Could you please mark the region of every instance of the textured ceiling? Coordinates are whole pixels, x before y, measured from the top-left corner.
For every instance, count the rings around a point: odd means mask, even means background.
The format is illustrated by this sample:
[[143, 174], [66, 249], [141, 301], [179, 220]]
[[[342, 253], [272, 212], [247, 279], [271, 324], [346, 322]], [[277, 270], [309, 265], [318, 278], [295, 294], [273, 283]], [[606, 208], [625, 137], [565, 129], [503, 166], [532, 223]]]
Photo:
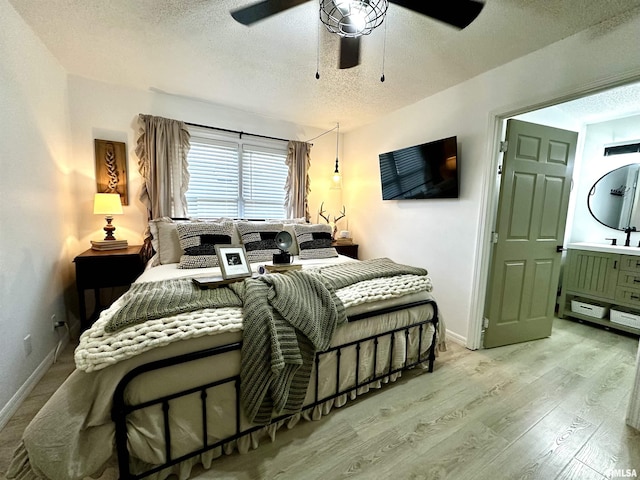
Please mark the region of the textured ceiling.
[[558, 105], [557, 108], [566, 114], [586, 124], [595, 123], [632, 115], [640, 115], [640, 83], [636, 83], [611, 89], [592, 95]]
[[[383, 59], [384, 25], [363, 39], [361, 66], [347, 70], [337, 70], [338, 39], [318, 25], [317, 1], [313, 0], [249, 27], [236, 23], [228, 11], [250, 4], [253, 0], [119, 0], [102, 1], [69, 0], [8, 0], [69, 73], [106, 82], [189, 97], [319, 128], [326, 128], [339, 121], [344, 131], [368, 123], [383, 115], [596, 24], [606, 30], [640, 14], [640, 0], [488, 0], [481, 14], [469, 27], [460, 31], [392, 4], [386, 19], [386, 54]], [[380, 82], [384, 59], [386, 82]], [[320, 80], [314, 77], [319, 64]]]

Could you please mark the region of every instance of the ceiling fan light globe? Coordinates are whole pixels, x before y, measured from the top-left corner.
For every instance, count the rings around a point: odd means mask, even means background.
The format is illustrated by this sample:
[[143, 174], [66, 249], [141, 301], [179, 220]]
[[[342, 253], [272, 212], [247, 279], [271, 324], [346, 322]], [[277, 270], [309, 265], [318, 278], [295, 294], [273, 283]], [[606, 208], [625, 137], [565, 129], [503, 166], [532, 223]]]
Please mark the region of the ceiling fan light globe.
[[320, 0], [320, 18], [330, 32], [335, 33], [343, 37], [357, 37], [368, 34], [383, 22], [388, 8], [388, 0]]
[[340, 22], [339, 27], [339, 35], [349, 37], [362, 36], [365, 24], [363, 20], [358, 23], [354, 23], [356, 21], [351, 20]]
[[344, 14], [347, 14], [352, 4], [352, 0], [334, 0], [334, 2], [333, 2], [338, 10]]

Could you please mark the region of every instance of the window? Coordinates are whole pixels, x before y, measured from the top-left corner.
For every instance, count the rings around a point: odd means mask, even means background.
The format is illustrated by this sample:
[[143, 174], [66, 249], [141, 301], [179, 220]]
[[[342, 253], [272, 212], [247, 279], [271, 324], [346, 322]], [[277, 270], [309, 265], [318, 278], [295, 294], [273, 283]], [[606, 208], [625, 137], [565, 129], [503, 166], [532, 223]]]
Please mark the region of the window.
[[188, 155], [189, 187], [186, 196], [189, 216], [202, 218], [219, 217], [260, 219], [285, 217], [285, 185], [288, 173], [286, 164], [287, 142], [256, 138], [238, 139], [236, 135], [222, 133], [216, 131], [191, 127], [191, 147]]

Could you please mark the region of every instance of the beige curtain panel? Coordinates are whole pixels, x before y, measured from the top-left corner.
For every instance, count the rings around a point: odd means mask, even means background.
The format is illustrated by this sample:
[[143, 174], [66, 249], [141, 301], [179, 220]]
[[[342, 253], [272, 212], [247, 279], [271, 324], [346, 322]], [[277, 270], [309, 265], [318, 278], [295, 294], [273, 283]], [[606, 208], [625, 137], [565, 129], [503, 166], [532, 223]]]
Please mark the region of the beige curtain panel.
[[286, 192], [285, 201], [285, 205], [286, 213], [288, 218], [295, 218], [304, 217], [308, 222], [310, 218], [308, 203], [308, 195], [310, 191], [310, 183], [308, 173], [310, 166], [310, 150], [312, 145], [306, 142], [294, 141], [289, 141], [288, 146], [288, 153], [286, 161], [289, 170], [285, 188]]
[[[187, 156], [190, 146], [190, 134], [184, 122], [160, 117], [140, 114], [139, 119], [140, 130], [135, 152], [138, 157], [138, 169], [143, 178], [143, 184], [141, 189], [140, 198], [147, 208], [149, 220], [163, 216], [178, 217], [185, 217], [187, 213], [186, 199], [185, 195], [189, 184], [189, 175], [187, 167]], [[145, 243], [150, 235], [148, 227], [145, 237]]]
[[138, 165], [140, 173], [144, 180], [139, 198], [147, 207], [150, 219], [166, 216], [183, 217], [187, 214], [185, 194], [188, 188], [189, 180], [189, 174], [187, 168], [187, 156], [190, 146], [190, 134], [184, 122], [165, 118], [139, 114], [140, 130], [136, 148], [136, 153], [139, 159]]

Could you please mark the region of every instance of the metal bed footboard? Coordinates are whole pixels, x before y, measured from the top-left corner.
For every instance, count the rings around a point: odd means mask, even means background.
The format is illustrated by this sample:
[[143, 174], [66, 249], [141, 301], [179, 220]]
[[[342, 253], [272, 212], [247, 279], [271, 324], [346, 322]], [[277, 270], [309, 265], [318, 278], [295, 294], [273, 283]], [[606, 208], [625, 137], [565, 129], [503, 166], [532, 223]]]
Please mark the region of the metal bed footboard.
[[[239, 374], [136, 404], [127, 404], [124, 392], [131, 381], [145, 373], [218, 355], [241, 349], [242, 341], [228, 344], [155, 361], [134, 368], [123, 377], [115, 389], [111, 416], [115, 424], [115, 437], [120, 479], [124, 480], [145, 478], [153, 474], [264, 428], [263, 424], [241, 429], [240, 378]], [[438, 323], [438, 310], [435, 300], [425, 300], [351, 316], [347, 320], [353, 322], [380, 315], [423, 305], [431, 305], [433, 309], [432, 318], [332, 347], [315, 355], [315, 372], [310, 382], [315, 388], [315, 397], [313, 402], [303, 407], [303, 412], [327, 401], [384, 379], [394, 374], [427, 362], [429, 372], [433, 372], [436, 350]], [[131, 413], [154, 405], [161, 405], [163, 414], [164, 429], [165, 463], [151, 468], [141, 473], [131, 473], [130, 456], [128, 448], [127, 416]], [[202, 418], [202, 446], [177, 458], [172, 455], [169, 411], [170, 401], [199, 392]], [[233, 383], [235, 390], [235, 434], [213, 443], [208, 442], [207, 402], [208, 391], [214, 388]], [[334, 393], [320, 397], [319, 393], [320, 367], [321, 356], [330, 354], [336, 355], [336, 384]], [[347, 388], [340, 388], [340, 361], [343, 350], [354, 346], [356, 351], [355, 383]], [[364, 379], [360, 379], [361, 346], [368, 342], [373, 342], [373, 375]], [[393, 367], [395, 337], [398, 335], [405, 335], [404, 363], [399, 367]], [[380, 339], [389, 336], [389, 347], [388, 358], [383, 369], [378, 369], [378, 347]], [[413, 329], [418, 329], [418, 344], [414, 361], [408, 361], [410, 355], [408, 338]], [[430, 347], [426, 352], [422, 353], [422, 339], [424, 330], [428, 324], [433, 324], [434, 330]], [[272, 419], [271, 424], [284, 420], [295, 414], [288, 414]]]

